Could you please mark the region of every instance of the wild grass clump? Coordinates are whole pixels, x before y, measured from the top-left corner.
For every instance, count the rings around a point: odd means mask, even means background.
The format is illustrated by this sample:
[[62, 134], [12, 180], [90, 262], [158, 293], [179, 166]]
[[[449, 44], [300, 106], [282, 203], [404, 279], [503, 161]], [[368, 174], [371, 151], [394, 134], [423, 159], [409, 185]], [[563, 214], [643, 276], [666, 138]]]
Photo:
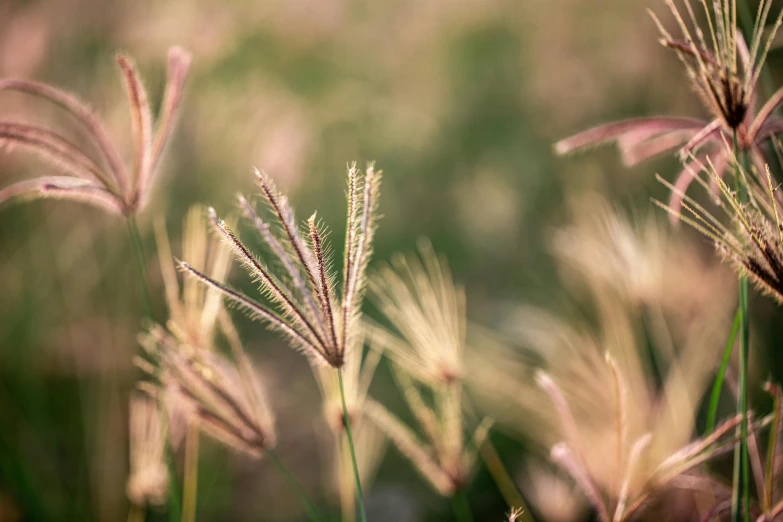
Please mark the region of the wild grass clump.
[[[300, 223], [288, 199], [265, 172], [255, 170], [258, 197], [237, 196], [238, 216], [265, 249], [255, 254], [233, 215], [223, 220], [214, 208], [194, 205], [186, 215], [181, 242], [171, 242], [162, 216], [154, 222], [160, 279], [146, 277], [148, 262], [134, 218], [147, 208], [181, 104], [191, 56], [178, 47], [170, 49], [166, 83], [156, 123], [148, 94], [131, 59], [121, 55], [116, 59], [127, 89], [133, 144], [131, 166], [89, 106], [58, 88], [26, 80], [0, 79], [0, 90], [15, 90], [53, 102], [77, 119], [86, 141], [49, 128], [11, 120], [0, 120], [0, 141], [44, 160], [57, 174], [19, 182], [0, 190], [0, 203], [16, 198], [55, 197], [88, 203], [127, 220], [146, 309], [139, 322], [142, 353], [133, 360], [142, 374], [130, 399], [128, 496], [131, 521], [144, 520], [148, 507], [167, 508], [171, 520], [196, 521], [199, 490], [200, 436], [207, 435], [253, 466], [274, 465], [312, 522], [328, 522], [338, 501], [341, 521], [369, 521], [364, 499], [390, 444], [439, 496], [451, 500], [456, 520], [470, 522], [480, 512], [471, 503], [471, 488], [485, 466], [508, 506], [493, 515], [509, 522], [597, 520], [604, 522], [719, 520], [730, 512], [732, 522], [772, 522], [783, 515], [779, 483], [783, 457], [783, 395], [778, 384], [764, 383], [773, 407], [766, 417], [761, 401], [751, 410], [749, 280], [783, 305], [783, 206], [767, 155], [783, 130], [783, 88], [767, 94], [761, 86], [765, 63], [783, 20], [783, 9], [772, 15], [772, 0], [762, 0], [746, 43], [739, 28], [738, 0], [665, 2], [676, 30], [672, 31], [653, 14], [664, 47], [676, 54], [708, 118], [644, 117], [602, 125], [557, 142], [556, 152], [567, 153], [610, 141], [616, 141], [628, 166], [675, 149], [684, 165], [672, 183], [659, 178], [672, 194], [667, 204], [656, 203], [709, 238], [734, 271], [738, 288], [705, 258], [691, 239], [675, 235], [655, 216], [633, 219], [596, 193], [571, 197], [572, 223], [544, 233], [561, 288], [546, 287], [547, 296], [563, 296], [566, 306], [492, 304], [479, 312], [502, 334], [468, 321], [467, 292], [429, 241], [420, 241], [418, 254], [392, 256], [391, 263], [370, 267], [377, 232], [381, 174], [373, 164], [347, 166], [344, 248], [340, 260], [317, 213]], [[308, 443], [328, 442], [325, 506], [319, 506], [285, 463], [277, 442], [288, 435], [285, 421], [278, 424], [261, 374], [246, 347], [264, 344], [233, 323], [231, 306], [285, 338], [286, 344], [306, 355], [322, 398], [314, 414], [302, 406], [275, 402], [275, 409], [315, 426]], [[495, 427], [522, 440], [529, 459], [521, 464], [496, 451], [490, 432]], [[233, 256], [259, 288], [255, 297], [230, 285]], [[402, 412], [377, 384], [377, 374], [391, 376], [399, 392]], [[155, 317], [147, 288], [159, 280], [166, 318]], [[734, 452], [731, 486], [721, 473], [720, 458]], [[688, 190], [695, 180], [713, 200], [705, 205]], [[735, 400], [732, 411], [721, 410], [725, 382]], [[364, 309], [365, 293], [375, 306], [371, 314]]]
[[[697, 469], [700, 463], [733, 447], [732, 429], [740, 423], [740, 416], [733, 417], [703, 439], [693, 436], [701, 399], [710, 383], [720, 351], [720, 338], [716, 332], [727, 316], [725, 305], [700, 310], [684, 331], [670, 327], [661, 291], [679, 269], [673, 259], [660, 267], [648, 254], [651, 238], [665, 238], [661, 223], [647, 220], [636, 226], [599, 198], [593, 197], [590, 204], [580, 204], [579, 225], [555, 232], [552, 249], [572, 296], [586, 295], [596, 319], [557, 315], [541, 309], [525, 309], [519, 330], [529, 355], [505, 349], [484, 358], [493, 362], [476, 376], [476, 386], [485, 391], [484, 405], [502, 420], [512, 415], [528, 438], [549, 451], [550, 458], [572, 479], [601, 521], [623, 521], [652, 515], [645, 511], [681, 495], [684, 476], [708, 484], [712, 479]], [[497, 399], [499, 395], [517, 406], [509, 408]], [[690, 308], [681, 301], [679, 310]], [[526, 414], [514, 413], [521, 407]]]

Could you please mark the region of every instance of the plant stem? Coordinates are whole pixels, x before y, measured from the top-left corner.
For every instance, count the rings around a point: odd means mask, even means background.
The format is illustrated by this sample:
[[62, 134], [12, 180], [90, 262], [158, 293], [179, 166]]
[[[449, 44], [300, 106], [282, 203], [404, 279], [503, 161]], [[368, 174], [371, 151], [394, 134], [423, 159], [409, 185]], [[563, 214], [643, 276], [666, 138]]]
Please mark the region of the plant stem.
[[533, 522], [532, 516], [525, 501], [516, 486], [512, 478], [507, 470], [490, 440], [488, 438], [479, 448], [479, 453], [509, 508], [522, 510], [522, 517], [519, 522], [525, 520], [529, 522]]
[[299, 498], [300, 503], [312, 522], [322, 522], [324, 519], [317, 508], [293, 474], [285, 465], [274, 450], [268, 449], [266, 452], [289, 487]]
[[462, 489], [458, 489], [452, 496], [452, 506], [454, 511], [455, 517], [458, 522], [473, 522], [473, 518], [470, 509], [469, 503], [467, 497]]
[[136, 268], [139, 281], [139, 292], [145, 318], [149, 319], [152, 318], [149, 291], [148, 292], [143, 246], [137, 224], [134, 216], [129, 216], [126, 221], [128, 232], [134, 251], [134, 256], [136, 260]]
[[367, 520], [362, 491], [361, 482], [352, 434], [350, 420], [347, 408], [345, 397], [344, 387], [341, 369], [337, 369], [343, 413], [345, 428], [351, 454], [356, 490], [356, 494], [360, 517], [360, 522], [367, 522]]
[[[732, 496], [732, 518], [734, 522], [750, 521], [749, 503], [750, 499], [748, 438], [747, 370], [749, 351], [748, 292], [747, 277], [739, 276], [739, 299], [738, 312], [740, 319], [739, 331], [740, 337], [739, 366], [739, 391], [737, 403], [737, 408], [742, 416], [740, 426], [740, 440], [734, 454], [734, 482]], [[741, 181], [742, 174], [740, 162], [745, 165], [747, 161], [747, 156], [739, 150], [736, 129], [733, 138], [733, 149], [737, 163], [735, 169], [735, 189], [741, 205], [746, 197], [745, 188]]]
[[718, 407], [721, 393], [731, 355], [740, 326], [740, 310], [738, 309], [736, 313], [732, 328], [723, 353], [721, 364], [712, 389], [710, 399], [705, 432], [708, 435], [712, 433], [715, 427]]
[[[134, 255], [138, 280], [138, 289], [145, 319], [153, 319], [152, 313], [150, 296], [147, 283], [143, 245], [136, 221], [134, 216], [128, 216], [126, 220], [128, 234], [134, 251]], [[180, 519], [181, 507], [176, 486], [176, 468], [173, 448], [169, 448], [167, 455], [167, 463], [169, 470], [169, 481], [168, 512], [170, 522], [176, 522]], [[193, 514], [195, 517], [195, 510]]]
[[352, 462], [346, 436], [342, 432], [338, 438], [336, 451], [338, 452], [337, 458], [339, 463], [339, 477], [340, 499], [342, 522], [355, 522], [356, 518], [355, 486], [354, 484]]
[[748, 280], [743, 277], [739, 281], [740, 307], [742, 313], [740, 317], [740, 341], [739, 364], [739, 389], [738, 408], [742, 415], [740, 430], [741, 436], [739, 450], [741, 457], [742, 496], [743, 514], [745, 522], [749, 522], [750, 518], [749, 508], [750, 498], [748, 442], [748, 420], [747, 383], [749, 348], [749, 323], [747, 314], [748, 308]]
[[168, 501], [168, 517], [170, 522], [179, 522], [180, 518], [181, 508], [176, 479], [177, 473], [175, 463], [175, 453], [173, 448], [170, 443], [168, 446], [166, 462], [167, 462], [169, 476]]
[[198, 427], [192, 424], [188, 426], [185, 441], [185, 462], [183, 484], [183, 497], [182, 522], [195, 522], [196, 518], [198, 475], [199, 433]]
[[137, 505], [132, 503], [130, 506], [128, 517], [128, 522], [144, 522], [146, 513], [145, 514], [145, 509]]

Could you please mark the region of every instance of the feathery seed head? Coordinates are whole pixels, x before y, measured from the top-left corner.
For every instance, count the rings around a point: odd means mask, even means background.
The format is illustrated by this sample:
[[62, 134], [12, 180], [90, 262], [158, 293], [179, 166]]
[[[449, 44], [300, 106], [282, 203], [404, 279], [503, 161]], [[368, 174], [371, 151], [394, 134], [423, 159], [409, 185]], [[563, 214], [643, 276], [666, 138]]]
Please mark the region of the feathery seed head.
[[117, 63], [125, 82], [129, 102], [136, 161], [130, 170], [123, 162], [121, 154], [102, 123], [87, 105], [72, 95], [50, 85], [17, 79], [0, 79], [0, 91], [13, 90], [49, 100], [74, 116], [83, 127], [97, 154], [91, 154], [64, 136], [52, 130], [23, 122], [0, 121], [0, 144], [18, 145], [20, 149], [48, 162], [58, 174], [18, 182], [0, 190], [0, 203], [17, 198], [59, 198], [91, 204], [111, 214], [131, 216], [143, 210], [148, 201], [165, 147], [172, 132], [182, 97], [184, 85], [191, 59], [189, 54], [179, 47], [169, 49], [166, 89], [155, 129], [147, 93], [131, 60], [118, 54]]
[[[682, 15], [674, 0], [665, 0], [681, 34], [679, 38], [673, 37], [653, 13], [652, 16], [662, 36], [663, 44], [677, 53], [695, 90], [711, 114], [711, 120], [662, 116], [629, 119], [597, 126], [560, 141], [554, 147], [560, 155], [608, 142], [617, 142], [625, 164], [630, 166], [678, 147], [684, 167], [675, 182], [679, 193], [685, 193], [697, 175], [700, 164], [711, 160], [719, 177], [724, 175], [732, 162], [732, 151], [724, 144], [731, 143], [736, 135], [738, 147], [749, 155], [759, 173], [763, 173], [764, 156], [762, 148], [768, 139], [783, 132], [783, 119], [775, 113], [783, 103], [783, 88], [778, 89], [760, 108], [757, 102], [757, 87], [764, 62], [783, 19], [782, 8], [768, 32], [765, 27], [770, 15], [773, 0], [762, 0], [759, 4], [749, 50], [737, 27], [737, 8], [735, 0], [716, 2], [709, 6], [707, 0], [699, 0], [707, 23], [707, 31], [699, 27], [690, 0], [683, 1], [686, 15]], [[682, 198], [673, 194], [670, 206], [679, 214]], [[718, 187], [713, 185], [714, 194], [718, 196]]]
[[330, 250], [324, 229], [317, 224], [315, 212], [307, 222], [307, 241], [302, 237], [291, 207], [266, 174], [256, 169], [255, 175], [269, 211], [270, 222], [266, 222], [242, 196], [238, 200], [243, 215], [254, 227], [268, 248], [269, 254], [282, 269], [279, 273], [274, 271], [248, 249], [233, 231], [212, 212], [211, 219], [216, 232], [228, 243], [235, 255], [259, 284], [267, 302], [257, 301], [229, 287], [188, 263], [180, 263], [181, 269], [198, 280], [221, 293], [227, 300], [286, 336], [292, 346], [303, 351], [311, 360], [323, 362], [334, 368], [344, 367], [346, 352], [355, 345], [365, 284], [365, 272], [372, 250], [379, 194], [380, 174], [370, 164], [363, 174], [353, 164], [348, 171], [349, 182], [348, 207], [342, 293], [338, 298], [335, 278], [331, 267]]
[[[367, 324], [368, 339], [371, 346], [388, 354], [394, 364], [394, 375], [408, 405], [424, 435], [423, 440], [384, 407], [373, 401], [366, 403], [365, 412], [438, 492], [448, 497], [466, 485], [473, 471], [477, 449], [483, 443], [489, 428], [488, 420], [481, 422], [473, 434], [473, 441], [469, 444], [463, 435], [464, 415], [462, 404], [466, 321], [464, 292], [454, 284], [446, 261], [437, 257], [429, 241], [420, 241], [418, 256], [396, 257], [391, 267], [385, 267], [371, 280], [370, 289], [374, 301], [391, 326], [391, 330], [375, 324]], [[424, 396], [432, 396], [432, 406]]]
[[[589, 297], [606, 288], [616, 298], [632, 307], [647, 306], [659, 307], [666, 315], [675, 337], [691, 329], [693, 317], [703, 316], [704, 310], [714, 308], [713, 303], [733, 298], [732, 289], [727, 287], [731, 277], [727, 270], [705, 258], [701, 250], [686, 237], [673, 233], [656, 208], [646, 211], [643, 215], [629, 216], [597, 193], [588, 193], [570, 199], [572, 222], [554, 231], [551, 235], [550, 249], [556, 258], [558, 271], [572, 294], [582, 293]], [[532, 318], [528, 321], [530, 327], [534, 327]]]
[[[648, 389], [649, 377], [644, 375], [633, 377], [642, 361], [627, 361], [623, 363], [610, 357], [605, 360], [608, 375], [600, 376], [598, 359], [591, 363], [587, 360], [556, 364], [572, 367], [557, 380], [539, 375], [538, 384], [549, 398], [561, 426], [562, 440], [551, 447], [550, 458], [568, 473], [597, 512], [600, 520], [618, 522], [628, 520], [654, 499], [666, 494], [679, 476], [695, 467], [721, 448], [731, 447], [733, 440], [728, 438], [740, 417], [730, 419], [705, 439], [690, 441], [698, 395], [688, 379], [695, 381], [693, 364], [705, 365], [703, 356], [696, 359], [682, 355], [671, 362], [662, 393]], [[582, 397], [589, 388], [597, 392], [600, 386], [606, 387], [599, 397]], [[708, 372], [701, 369], [702, 376], [698, 379], [702, 387], [706, 385]], [[594, 374], [595, 382], [588, 382], [590, 371]], [[644, 379], [640, 384], [636, 377]]]
[[371, 279], [370, 286], [371, 297], [393, 328], [388, 329], [375, 325], [368, 325], [372, 345], [384, 349], [395, 362], [422, 382], [433, 385], [440, 383], [450, 384], [462, 379], [466, 323], [464, 290], [453, 283], [447, 263], [436, 255], [429, 241], [423, 240], [419, 244], [419, 255], [404, 257], [399, 255], [394, 258], [392, 266], [385, 266]]
[[782, 209], [768, 166], [764, 165], [762, 173], [757, 172], [752, 176], [734, 161], [734, 166], [748, 197], [747, 202], [741, 201], [739, 195], [729, 187], [710, 162], [698, 165], [708, 179], [702, 179], [700, 172], [695, 179], [706, 188], [710, 177], [711, 183], [718, 187], [720, 196], [719, 207], [731, 222], [728, 226], [693, 199], [659, 177], [660, 181], [682, 200], [681, 209], [674, 209], [656, 201], [659, 206], [681, 219], [713, 241], [720, 257], [738, 273], [749, 278], [761, 292], [774, 298], [779, 304], [783, 304], [783, 226], [780, 219]]
[[[387, 267], [371, 280], [371, 291], [377, 305], [394, 330], [390, 330], [374, 324], [367, 326], [370, 345], [387, 353], [394, 363], [394, 375], [408, 405], [424, 435], [423, 440], [383, 406], [373, 401], [366, 403], [365, 412], [430, 483], [444, 496], [449, 496], [466, 485], [473, 471], [477, 449], [483, 442], [489, 427], [488, 420], [480, 423], [473, 435], [472, 444], [465, 440], [462, 401], [463, 356], [465, 344], [465, 305], [463, 292], [455, 287], [445, 261], [438, 258], [428, 242], [421, 242], [420, 256], [396, 257], [393, 268]], [[432, 406], [424, 396], [432, 396]]]
[[[753, 102], [754, 93], [766, 55], [783, 18], [783, 9], [778, 17], [765, 46], [761, 47], [762, 36], [773, 0], [764, 0], [760, 3], [749, 50], [738, 27], [736, 1], [724, 2], [713, 2], [711, 10], [706, 0], [701, 1], [709, 32], [709, 43], [696, 19], [689, 0], [684, 2], [691, 29], [673, 0], [666, 0], [666, 4], [675, 19], [681, 34], [681, 40], [673, 38], [654, 14], [653, 18], [660, 32], [662, 44], [675, 51], [684, 65], [697, 93], [714, 116], [722, 121], [726, 128], [732, 131], [752, 122], [746, 120]], [[752, 144], [745, 140], [746, 149]]]
[[[603, 272], [600, 259], [642, 242], [632, 235], [599, 233], [592, 239], [593, 231], [571, 228], [570, 241], [557, 241], [555, 252], [559, 265], [574, 275], [589, 298], [590, 320], [564, 319], [539, 310], [527, 311], [518, 322], [528, 354], [501, 349], [493, 369], [483, 370], [478, 366], [475, 387], [486, 388], [494, 406], [492, 413], [508, 417], [498, 410], [505, 401], [497, 399], [499, 394], [524, 409], [522, 431], [549, 451], [550, 458], [568, 473], [604, 522], [628, 520], [646, 507], [651, 499], [660, 499], [669, 494], [679, 477], [719, 450], [731, 446], [730, 434], [738, 419], [732, 419], [705, 439], [692, 441], [694, 419], [700, 400], [713, 375], [714, 363], [722, 344], [718, 324], [724, 324], [727, 310], [719, 305], [693, 307], [687, 328], [671, 329], [667, 317], [679, 315], [678, 308], [663, 307], [665, 292], [650, 292], [647, 299], [637, 299], [625, 263], [616, 262], [614, 278]], [[675, 278], [684, 267], [670, 260], [652, 272], [644, 286], [655, 287], [664, 279]], [[486, 350], [482, 355], [486, 366], [494, 356]], [[636, 259], [636, 255], [627, 253], [619, 259]]]
[[181, 343], [161, 327], [153, 326], [141, 340], [149, 355], [159, 363], [153, 375], [150, 389], [168, 410], [171, 440], [175, 446], [179, 444], [188, 428], [193, 427], [236, 450], [257, 458], [261, 456], [265, 449], [274, 447], [276, 443], [273, 417], [255, 370], [239, 344], [235, 332], [225, 332], [230, 341], [233, 361], [213, 351], [204, 350]]

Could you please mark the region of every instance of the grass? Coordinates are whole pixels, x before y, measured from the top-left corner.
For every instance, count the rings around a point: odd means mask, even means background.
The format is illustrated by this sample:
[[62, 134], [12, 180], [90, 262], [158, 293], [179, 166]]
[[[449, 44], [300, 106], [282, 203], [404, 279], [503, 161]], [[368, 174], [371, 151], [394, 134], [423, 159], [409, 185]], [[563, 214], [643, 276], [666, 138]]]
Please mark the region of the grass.
[[[178, 268], [196, 284], [182, 289], [183, 317], [193, 311], [200, 328], [195, 335], [172, 315], [145, 333], [156, 338], [136, 363], [145, 373], [135, 384], [152, 395], [169, 424], [173, 440], [182, 415], [189, 420], [182, 454], [175, 446], [164, 451], [170, 479], [168, 519], [189, 522], [211, 517], [198, 501], [199, 437], [208, 436], [236, 452], [238, 460], [271, 462], [297, 496], [302, 511], [314, 522], [326, 522], [321, 506], [315, 504], [275, 450], [276, 437], [291, 437], [289, 422], [276, 427], [262, 388], [274, 382], [272, 396], [284, 398], [298, 383], [254, 350], [263, 336], [251, 325], [233, 326], [228, 304], [274, 331], [292, 348], [305, 353], [311, 366], [336, 371], [360, 522], [368, 522], [364, 494], [373, 495], [373, 476], [362, 478], [369, 451], [358, 431], [365, 420], [375, 424], [444, 501], [451, 501], [456, 521], [471, 522], [482, 510], [465, 495], [482, 457], [515, 519], [534, 519], [516, 487], [529, 479], [516, 473], [515, 456], [499, 455], [486, 441], [487, 422], [467, 427], [463, 402], [464, 389], [495, 390], [478, 410], [481, 415], [507, 414], [503, 405], [516, 406], [513, 416], [525, 423], [522, 437], [568, 475], [604, 522], [641, 518], [647, 501], [665, 497], [664, 487], [688, 471], [708, 485], [711, 478], [701, 473], [706, 460], [735, 446], [733, 520], [747, 522], [755, 501], [768, 513], [779, 513], [772, 490], [778, 447], [778, 396], [773, 417], [750, 423], [748, 397], [755, 384], [748, 381], [750, 281], [775, 297], [783, 270], [782, 244], [775, 244], [769, 209], [777, 216], [775, 189], [770, 181], [770, 200], [760, 201], [755, 183], [764, 177], [747, 163], [765, 130], [780, 123], [775, 110], [759, 118], [757, 132], [741, 144], [736, 132], [756, 92], [753, 78], [736, 67], [735, 8], [711, 13], [703, 4], [719, 43], [712, 48], [689, 28], [691, 12], [671, 11], [685, 39], [670, 38], [661, 25], [664, 44], [682, 59], [723, 132], [733, 127], [734, 149], [721, 155], [740, 159], [733, 194], [721, 181], [725, 169], [714, 172], [730, 218], [740, 224], [735, 236], [727, 237], [721, 223], [684, 193], [694, 177], [686, 170], [673, 184], [674, 216], [692, 212], [691, 223], [730, 252], [726, 259], [739, 273], [739, 304], [727, 343], [703, 335], [704, 351], [724, 347], [701, 368], [721, 361], [707, 407], [707, 433], [681, 436], [662, 414], [652, 425], [642, 422], [674, 403], [683, 410], [666, 411], [683, 426], [692, 422], [700, 408], [676, 392], [707, 381], [683, 353], [690, 353], [683, 334], [665, 316], [653, 326], [656, 355], [667, 362], [666, 386], [649, 376], [647, 345], [635, 339], [633, 318], [620, 309], [636, 310], [635, 305], [666, 306], [662, 296], [620, 290], [595, 278], [603, 270], [614, 284], [632, 275], [650, 277], [651, 253], [612, 228], [606, 236], [618, 242], [619, 260], [606, 258], [606, 248], [577, 256], [585, 262], [577, 276], [614, 299], [595, 298], [593, 324], [587, 328], [571, 317], [541, 333], [526, 325], [530, 345], [494, 359], [467, 320], [466, 294], [435, 252], [414, 265], [369, 269], [378, 222], [380, 172], [370, 163], [363, 169], [349, 163], [346, 188], [345, 248], [338, 263], [327, 226], [315, 213], [303, 222], [295, 218], [292, 204], [266, 173], [255, 173], [262, 209], [241, 196], [237, 203], [245, 225], [264, 247], [253, 253], [238, 226], [211, 211], [211, 230], [228, 246], [261, 291], [246, 293], [196, 265], [186, 248]], [[132, 151], [121, 151], [85, 104], [61, 90], [31, 82], [0, 79], [0, 87], [51, 100], [75, 117], [87, 135], [76, 138], [53, 128], [12, 121], [0, 121], [0, 139], [34, 155], [63, 176], [14, 183], [0, 193], [0, 201], [25, 196], [62, 198], [91, 203], [113, 217], [125, 219], [134, 259], [137, 275], [140, 312], [129, 313], [133, 332], [120, 330], [131, 344], [140, 321], [151, 322], [161, 292], [135, 219], [149, 210], [152, 182], [181, 101], [190, 55], [177, 48], [171, 50], [157, 121], [153, 122], [152, 105], [135, 64], [126, 56], [117, 57], [130, 105]], [[692, 136], [711, 126], [663, 117], [632, 127], [604, 127], [559, 143], [558, 150], [569, 151], [605, 140], [617, 140], [625, 155], [641, 159], [654, 138]], [[411, 418], [399, 419], [387, 387], [346, 397], [347, 357], [366, 345], [389, 362]], [[493, 260], [513, 246], [476, 223], [503, 210], [483, 197], [480, 178], [460, 200], [465, 223], [441, 215], [449, 240], [469, 243], [464, 230], [476, 231]], [[470, 91], [504, 94], [490, 106], [512, 108], [499, 119], [511, 126], [517, 109], [517, 88], [473, 86], [474, 76], [495, 76], [475, 59], [475, 48], [490, 57], [499, 45], [515, 61], [514, 36], [488, 26], [479, 30], [479, 46], [469, 39]], [[33, 519], [49, 513], [49, 506], [36, 498], [37, 481], [14, 456], [13, 439], [0, 436], [3, 476]], [[750, 483], [749, 437], [772, 423], [763, 499], [753, 499]], [[738, 434], [732, 435], [734, 419], [718, 420], [720, 397], [737, 335], [739, 339]], [[295, 406], [284, 414], [316, 428], [308, 447], [320, 444], [322, 431], [329, 433], [331, 417], [315, 418], [309, 408]], [[750, 69], [761, 68], [766, 54], [762, 28], [746, 30], [753, 57]], [[440, 172], [426, 185], [437, 198], [452, 198], [451, 173]], [[502, 323], [507, 311], [479, 299], [470, 301], [493, 326]], [[365, 316], [364, 295], [373, 279], [381, 290], [372, 322]], [[497, 140], [492, 131], [486, 144], [471, 138], [469, 130], [457, 135], [475, 157]], [[491, 263], [470, 273], [469, 290], [504, 274], [489, 274]], [[322, 97], [327, 104], [332, 74], [318, 74], [330, 80], [297, 93]], [[153, 507], [133, 505], [128, 518], [134, 522], [160, 516]], [[392, 203], [390, 210], [421, 226], [416, 213]], [[181, 497], [177, 484], [179, 456], [185, 457]], [[691, 168], [699, 165], [697, 146], [684, 158]], [[435, 205], [414, 209], [433, 216], [440, 213]], [[245, 356], [245, 342], [265, 364]], [[594, 425], [609, 420], [610, 432], [595, 431]], [[725, 135], [718, 132], [707, 141], [717, 147]], [[595, 458], [604, 443], [611, 458]], [[742, 2], [739, 11], [746, 25], [751, 21]], [[495, 365], [486, 378], [477, 378], [485, 366]], [[492, 176], [493, 163], [478, 164]], [[199, 334], [215, 334], [208, 344]], [[74, 337], [67, 345], [85, 343]], [[331, 492], [333, 477], [323, 487]]]

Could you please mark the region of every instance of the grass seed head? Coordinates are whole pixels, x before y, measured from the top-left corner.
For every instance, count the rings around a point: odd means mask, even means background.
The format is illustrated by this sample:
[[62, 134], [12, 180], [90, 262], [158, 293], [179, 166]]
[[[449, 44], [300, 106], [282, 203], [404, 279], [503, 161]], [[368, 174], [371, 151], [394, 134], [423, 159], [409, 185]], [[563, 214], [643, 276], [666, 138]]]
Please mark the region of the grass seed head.
[[482, 420], [468, 441], [463, 433], [465, 428], [463, 402], [463, 356], [465, 349], [465, 310], [464, 293], [455, 286], [445, 260], [439, 259], [428, 242], [421, 242], [420, 256], [396, 257], [392, 267], [386, 267], [371, 281], [371, 290], [374, 300], [392, 327], [388, 329], [376, 324], [368, 325], [370, 346], [388, 354], [394, 364], [394, 376], [424, 437], [418, 435], [396, 416], [376, 401], [368, 401], [364, 411], [369, 417], [440, 494], [449, 496], [466, 486], [474, 471], [477, 449], [484, 442], [490, 422]]
[[315, 219], [315, 214], [308, 220], [305, 240], [297, 225], [292, 208], [265, 173], [256, 170], [256, 178], [268, 209], [269, 221], [265, 220], [245, 198], [239, 197], [242, 212], [268, 247], [270, 257], [281, 267], [280, 271], [273, 270], [249, 249], [225, 222], [213, 213], [211, 219], [215, 231], [231, 248], [235, 255], [259, 285], [266, 302], [258, 301], [229, 287], [186, 262], [180, 263], [180, 269], [221, 293], [231, 303], [285, 336], [293, 347], [302, 351], [312, 360], [336, 368], [344, 367], [346, 351], [356, 345], [366, 278], [365, 273], [371, 253], [376, 224], [380, 179], [380, 173], [370, 164], [362, 174], [354, 164], [348, 167], [348, 213], [344, 256], [342, 292], [338, 299], [336, 279], [333, 271], [324, 231]]
[[170, 431], [172, 443], [176, 446], [181, 442], [187, 429], [194, 427], [232, 448], [253, 457], [260, 457], [267, 448], [274, 448], [276, 441], [273, 416], [255, 370], [240, 346], [232, 346], [233, 361], [217, 353], [183, 344], [161, 327], [155, 325], [142, 339], [143, 344], [157, 365], [151, 378], [156, 395], [168, 411]]
[[72, 200], [93, 205], [111, 214], [130, 216], [142, 211], [148, 202], [164, 152], [178, 115], [191, 58], [187, 52], [177, 46], [169, 50], [166, 87], [160, 111], [155, 126], [146, 91], [136, 68], [131, 59], [123, 55], [117, 55], [117, 64], [124, 80], [128, 97], [134, 146], [134, 165], [130, 168], [123, 162], [121, 153], [104, 126], [89, 106], [71, 94], [50, 85], [20, 79], [0, 78], [0, 91], [9, 90], [28, 94], [50, 101], [75, 117], [84, 129], [97, 155], [87, 151], [68, 138], [51, 129], [17, 121], [0, 121], [0, 143], [15, 146], [47, 162], [57, 174], [18, 182], [0, 190], [0, 203], [13, 199], [51, 198]]
[[394, 258], [392, 265], [383, 267], [370, 281], [371, 298], [392, 328], [386, 328], [372, 324], [368, 325], [371, 344], [384, 350], [392, 360], [410, 374], [431, 385], [452, 383], [461, 379], [463, 372], [463, 357], [466, 340], [465, 294], [462, 288], [454, 284], [447, 263], [435, 253], [429, 241], [423, 240], [419, 242], [419, 255], [406, 256], [398, 255]]
[[[676, 23], [679, 35], [673, 36], [655, 14], [651, 14], [661, 34], [661, 42], [676, 53], [685, 68], [687, 78], [711, 115], [710, 119], [662, 116], [629, 119], [597, 126], [557, 142], [554, 149], [561, 155], [610, 142], [617, 142], [625, 165], [632, 165], [676, 148], [685, 165], [674, 182], [679, 192], [685, 194], [700, 169], [699, 164], [711, 161], [719, 177], [723, 177], [733, 163], [730, 145], [736, 137], [738, 147], [749, 156], [759, 173], [763, 175], [764, 165], [763, 148], [768, 139], [783, 132], [783, 120], [776, 112], [783, 102], [783, 88], [779, 89], [761, 106], [757, 103], [759, 79], [766, 57], [783, 19], [783, 7], [776, 16], [770, 30], [765, 27], [769, 19], [773, 0], [760, 1], [749, 49], [737, 27], [736, 0], [716, 2], [699, 1], [708, 28], [700, 28], [690, 0], [683, 1], [684, 13], [674, 0], [664, 0]], [[671, 199], [671, 207], [679, 214], [682, 199], [678, 196]]]

